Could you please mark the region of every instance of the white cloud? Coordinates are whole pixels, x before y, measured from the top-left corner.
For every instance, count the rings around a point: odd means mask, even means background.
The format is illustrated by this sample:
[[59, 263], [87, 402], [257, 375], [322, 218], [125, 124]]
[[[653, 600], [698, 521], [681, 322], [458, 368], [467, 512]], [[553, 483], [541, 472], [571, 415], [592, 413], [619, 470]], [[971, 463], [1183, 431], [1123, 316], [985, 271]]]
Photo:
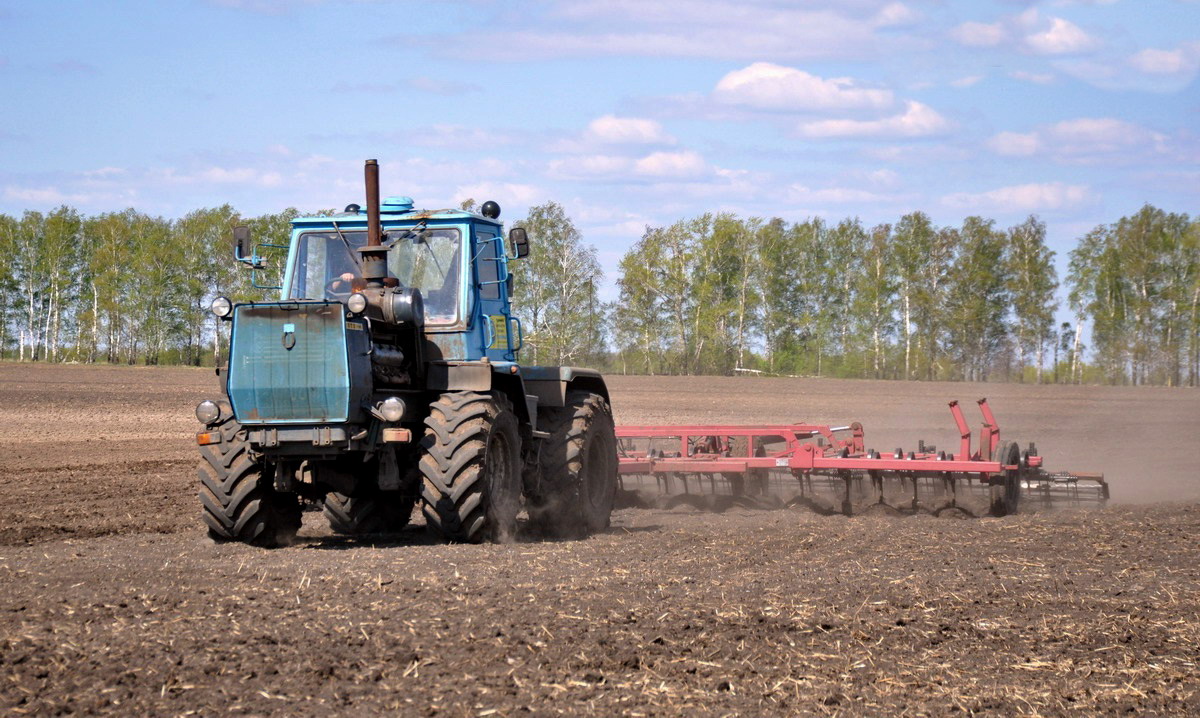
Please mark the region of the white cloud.
[[839, 77], [825, 79], [792, 67], [787, 67], [766, 62], [755, 62], [755, 64], [729, 73], [720, 79], [713, 91], [713, 96], [717, 102], [756, 109], [805, 111], [812, 110], [878, 108], [888, 107], [893, 101], [892, 90], [861, 88], [851, 78]]
[[[585, 155], [570, 162], [603, 164], [615, 161], [630, 162], [627, 158], [609, 156], [621, 152], [621, 147], [628, 148], [675, 145], [678, 140], [664, 130], [658, 121], [645, 118], [620, 116], [609, 114], [591, 120], [585, 129], [577, 135], [560, 137], [544, 142], [542, 149], [549, 154]], [[572, 176], [580, 174], [574, 170], [559, 174], [565, 176]], [[566, 166], [565, 160], [561, 165]]]
[[983, 79], [983, 75], [970, 75], [953, 80], [949, 84], [954, 87], [959, 88], [966, 88], [975, 85]]
[[197, 181], [218, 184], [232, 184], [255, 185], [265, 187], [276, 187], [282, 183], [282, 177], [278, 171], [265, 171], [255, 168], [241, 167], [235, 168], [211, 167], [193, 174], [176, 176], [178, 180], [184, 182], [193, 182]]
[[880, 9], [873, 19], [873, 24], [877, 27], [888, 27], [912, 24], [920, 18], [919, 14], [901, 2], [891, 2]]
[[1087, 185], [1070, 185], [1059, 182], [1051, 183], [1035, 183], [1003, 187], [982, 193], [953, 193], [942, 197], [942, 203], [949, 207], [967, 210], [989, 210], [1003, 212], [1030, 212], [1044, 210], [1058, 210], [1076, 207], [1095, 201], [1096, 197]]
[[[227, 152], [188, 157], [173, 165], [132, 166], [115, 170], [103, 167], [56, 174], [52, 179], [8, 173], [0, 181], [0, 201], [12, 206], [68, 203], [85, 212], [108, 211], [128, 205], [149, 213], [179, 216], [198, 207], [230, 203], [248, 215], [277, 211], [290, 205], [305, 211], [344, 206], [348, 202], [363, 202], [362, 161], [357, 159], [335, 159], [312, 154], [282, 153], [278, 148], [265, 148], [260, 152], [241, 153]], [[529, 188], [526, 168], [480, 154], [462, 161], [436, 156], [380, 156], [383, 195], [412, 195], [421, 207], [451, 207], [451, 198], [471, 182], [486, 178], [496, 198], [509, 197], [518, 203], [536, 193]]]
[[449, 124], [436, 124], [427, 127], [417, 128], [407, 133], [404, 138], [406, 142], [423, 147], [484, 149], [513, 143], [512, 137], [486, 129], [477, 125], [468, 126]]
[[1164, 141], [1165, 137], [1132, 123], [1112, 118], [1081, 118], [1052, 124], [1045, 132], [1049, 141], [1057, 143], [1060, 152], [1073, 154], [1092, 152], [1110, 152]]
[[81, 172], [83, 177], [91, 179], [102, 179], [125, 175], [129, 172], [126, 169], [117, 167], [108, 166], [92, 170], [88, 170]]
[[[504, 43], [484, 42], [479, 35], [468, 34], [458, 43], [440, 43], [446, 53], [461, 56], [464, 48], [490, 60], [524, 60], [554, 57], [631, 56], [717, 58], [755, 61], [767, 58], [786, 60], [838, 57], [860, 59], [885, 53], [891, 48], [913, 45], [914, 39], [877, 32], [882, 28], [913, 22], [917, 15], [899, 2], [781, 2], [777, 0], [662, 0], [654, 3], [641, 0], [561, 0], [545, 4], [548, 11], [539, 24], [532, 27], [527, 13], [515, 11], [501, 15], [501, 24], [487, 27], [487, 40], [499, 33], [506, 39]], [[409, 38], [397, 35], [394, 42], [410, 42]]]
[[890, 201], [894, 199], [886, 195], [857, 188], [835, 187], [812, 189], [797, 183], [789, 186], [785, 201], [790, 204], [809, 204], [818, 203], [823, 204], [866, 203], [878, 203]]
[[584, 134], [585, 139], [605, 144], [673, 144], [675, 140], [663, 130], [661, 124], [654, 120], [630, 117], [619, 117], [609, 114], [595, 119], [590, 122]]
[[986, 144], [995, 153], [1007, 156], [1029, 156], [1037, 153], [1040, 145], [1039, 139], [1036, 133], [1025, 134], [1012, 132], [1001, 132], [989, 139]]
[[648, 220], [642, 219], [634, 219], [616, 223], [601, 225], [591, 225], [589, 229], [605, 235], [628, 238], [629, 239], [637, 239], [643, 236], [647, 227], [652, 223]]
[[43, 207], [66, 204], [78, 204], [90, 202], [91, 196], [84, 194], [67, 193], [54, 186], [30, 187], [13, 185], [9, 185], [4, 188], [4, 199], [11, 201], [20, 202]]
[[507, 203], [529, 206], [543, 200], [546, 196], [542, 190], [533, 185], [516, 183], [481, 182], [473, 184], [460, 186], [455, 189], [453, 195], [453, 203], [458, 204], [468, 199], [474, 199], [479, 203], [494, 199], [503, 206]]
[[1136, 69], [1144, 73], [1156, 75], [1194, 75], [1200, 67], [1200, 42], [1190, 42], [1181, 45], [1173, 50], [1166, 50], [1150, 48], [1142, 50], [1129, 58], [1129, 63]]
[[643, 176], [681, 178], [694, 177], [704, 173], [708, 168], [702, 156], [695, 151], [682, 151], [678, 152], [655, 152], [634, 162], [634, 172]]
[[1004, 17], [992, 23], [970, 21], [962, 23], [950, 31], [951, 37], [960, 44], [971, 47], [996, 47], [1013, 44], [1020, 40], [1019, 47], [1034, 54], [1055, 55], [1074, 54], [1094, 49], [1100, 42], [1077, 25], [1061, 17], [1044, 16], [1034, 7], [1018, 14]]
[[1043, 85], [1050, 84], [1054, 81], [1055, 77], [1052, 73], [1036, 73], [1018, 70], [1009, 73], [1009, 77], [1018, 80]]
[[710, 174], [710, 168], [701, 155], [691, 150], [654, 152], [639, 158], [601, 154], [574, 156], [551, 161], [548, 165], [548, 175], [560, 180], [618, 180], [627, 181], [632, 178], [655, 179], [691, 179]]
[[1093, 162], [1101, 160], [1113, 160], [1144, 159], [1147, 153], [1166, 153], [1167, 137], [1136, 124], [1113, 118], [1078, 118], [1040, 127], [1029, 133], [1001, 132], [989, 139], [986, 146], [998, 155], [1019, 156], [1045, 155], [1061, 161], [1080, 162]]
[[883, 187], [893, 187], [898, 184], [899, 178], [898, 173], [891, 169], [883, 168], [881, 169], [872, 171], [867, 174], [867, 177], [872, 184]]
[[1040, 32], [1031, 33], [1025, 37], [1025, 45], [1034, 52], [1041, 54], [1069, 54], [1082, 52], [1093, 48], [1098, 44], [1097, 40], [1089, 35], [1078, 26], [1063, 18], [1050, 17], [1050, 27]]
[[1003, 23], [994, 23], [990, 24], [970, 21], [960, 24], [951, 30], [951, 37], [961, 44], [973, 47], [994, 47], [1002, 44], [1009, 39], [1009, 34]]
[[607, 155], [585, 155], [550, 161], [548, 166], [549, 174], [556, 179], [612, 178], [627, 174], [633, 170], [633, 158]]
[[459, 96], [480, 91], [482, 88], [477, 84], [438, 79], [425, 76], [415, 76], [405, 81], [405, 84], [413, 89], [441, 96]]
[[836, 119], [802, 123], [798, 128], [799, 135], [811, 138], [890, 137], [921, 137], [942, 134], [950, 129], [951, 123], [939, 113], [928, 106], [916, 101], [907, 101], [905, 111], [901, 114], [874, 120]]
[[756, 62], [742, 69], [728, 73], [718, 81], [713, 93], [714, 99], [721, 103], [763, 110], [809, 111], [816, 110], [874, 108], [882, 108], [892, 105], [894, 99], [891, 90], [859, 87], [851, 78], [821, 78], [798, 69], [765, 62]]
[[878, 146], [867, 146], [860, 151], [862, 155], [876, 161], [919, 166], [934, 166], [965, 161], [973, 158], [973, 154], [962, 147], [943, 143], [922, 142], [917, 144]]

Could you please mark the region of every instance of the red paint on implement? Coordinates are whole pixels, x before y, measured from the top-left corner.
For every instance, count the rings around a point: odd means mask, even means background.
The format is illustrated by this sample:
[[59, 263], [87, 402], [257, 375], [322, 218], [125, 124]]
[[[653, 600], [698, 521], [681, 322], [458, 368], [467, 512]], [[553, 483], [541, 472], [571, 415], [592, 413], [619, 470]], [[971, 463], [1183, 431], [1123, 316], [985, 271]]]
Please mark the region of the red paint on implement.
[[[917, 451], [876, 452], [865, 447], [863, 426], [857, 422], [842, 427], [803, 423], [772, 425], [728, 425], [620, 426], [615, 430], [621, 445], [619, 452], [619, 474], [661, 477], [679, 474], [742, 475], [756, 469], [787, 471], [802, 482], [813, 474], [846, 481], [845, 509], [848, 513], [850, 482], [856, 477], [868, 476], [879, 485], [879, 500], [883, 502], [882, 479], [911, 480], [915, 488], [917, 479], [941, 479], [952, 486], [957, 481], [995, 486], [1013, 476], [1021, 493], [1050, 503], [1053, 497], [1071, 497], [1075, 501], [1105, 501], [1109, 490], [1102, 474], [1047, 473], [1032, 443], [1016, 464], [1003, 464], [992, 458], [1000, 445], [1000, 427], [985, 398], [977, 402], [984, 417], [979, 450], [972, 451], [970, 430], [957, 401], [949, 402], [950, 411], [961, 436], [958, 453], [938, 452], [921, 442]], [[1085, 485], [1081, 496], [1079, 482]]]

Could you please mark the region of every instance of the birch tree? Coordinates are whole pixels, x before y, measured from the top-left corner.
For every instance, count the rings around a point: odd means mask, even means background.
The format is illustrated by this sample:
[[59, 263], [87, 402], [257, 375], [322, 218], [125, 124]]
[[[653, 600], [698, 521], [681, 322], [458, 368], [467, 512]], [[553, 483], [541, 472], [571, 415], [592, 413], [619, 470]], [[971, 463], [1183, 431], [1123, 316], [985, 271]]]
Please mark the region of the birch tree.
[[1036, 356], [1036, 381], [1041, 384], [1046, 343], [1052, 340], [1054, 316], [1057, 305], [1055, 294], [1058, 284], [1056, 273], [1053, 263], [1054, 253], [1045, 245], [1046, 225], [1031, 215], [1026, 221], [1009, 230], [1008, 267], [1009, 279], [1008, 288], [1012, 298], [1013, 326], [1019, 357], [1019, 368], [1024, 368], [1028, 355]]
[[993, 220], [973, 216], [965, 219], [959, 233], [960, 241], [950, 269], [947, 296], [947, 335], [957, 368], [957, 377], [971, 381], [982, 381], [989, 378], [989, 369], [1002, 347], [1007, 331], [1006, 321], [1009, 307], [1008, 284], [1008, 267], [1005, 260], [1006, 236], [995, 228]]
[[914, 212], [902, 217], [895, 227], [893, 256], [896, 262], [901, 319], [900, 324], [904, 340], [904, 380], [913, 379], [913, 337], [915, 329], [915, 314], [921, 301], [918, 295], [921, 289], [934, 240], [934, 229], [929, 217], [924, 212]]
[[870, 360], [864, 363], [870, 368], [869, 375], [875, 378], [883, 378], [888, 370], [888, 350], [896, 330], [896, 309], [897, 283], [896, 266], [893, 260], [893, 249], [891, 225], [881, 224], [871, 230], [859, 264], [861, 270], [856, 277], [854, 312], [855, 321], [854, 326], [866, 348]]
[[530, 209], [528, 216], [514, 225], [526, 228], [530, 243], [530, 255], [525, 259], [511, 264], [515, 277], [516, 311], [528, 333], [527, 342], [533, 350], [533, 362], [568, 365], [602, 353], [601, 323], [597, 313], [599, 309], [598, 286], [603, 277], [594, 247], [583, 243], [581, 235], [560, 205], [550, 202]]
[[14, 258], [17, 246], [18, 221], [12, 217], [0, 214], [0, 360], [4, 357], [11, 335], [9, 330], [10, 322], [16, 318], [18, 289]]

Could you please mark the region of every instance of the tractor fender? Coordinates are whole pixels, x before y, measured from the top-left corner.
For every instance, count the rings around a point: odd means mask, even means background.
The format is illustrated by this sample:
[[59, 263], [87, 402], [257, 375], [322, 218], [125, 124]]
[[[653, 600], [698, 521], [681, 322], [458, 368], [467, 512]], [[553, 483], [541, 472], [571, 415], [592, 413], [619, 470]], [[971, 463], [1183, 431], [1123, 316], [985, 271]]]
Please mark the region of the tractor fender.
[[599, 394], [609, 401], [607, 386], [600, 372], [593, 369], [573, 367], [524, 367], [514, 364], [494, 364], [482, 362], [446, 362], [430, 362], [428, 369], [428, 389], [445, 391], [501, 391], [509, 398], [520, 422], [532, 430], [537, 431], [538, 407], [564, 407], [568, 392], [578, 390]]
[[522, 376], [511, 369], [517, 365], [500, 365], [479, 361], [437, 361], [427, 364], [427, 389], [435, 391], [464, 391], [481, 392], [500, 391], [508, 397], [521, 424], [531, 427], [536, 420], [536, 400], [531, 407]]
[[610, 401], [609, 393], [601, 372], [593, 369], [576, 367], [555, 367], [531, 366], [522, 368], [521, 373], [524, 378], [526, 392], [537, 397], [540, 405], [552, 407], [560, 407], [565, 405], [567, 393], [574, 390], [583, 390], [602, 395], [606, 401]]

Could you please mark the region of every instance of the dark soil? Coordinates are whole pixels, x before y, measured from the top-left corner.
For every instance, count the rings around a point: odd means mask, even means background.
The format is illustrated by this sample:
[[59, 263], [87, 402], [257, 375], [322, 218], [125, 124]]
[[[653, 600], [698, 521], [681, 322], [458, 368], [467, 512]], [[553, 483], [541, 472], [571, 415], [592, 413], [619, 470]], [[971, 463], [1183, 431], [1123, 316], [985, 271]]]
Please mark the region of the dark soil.
[[[575, 713], [636, 715], [1200, 713], [1200, 477], [1192, 467], [1200, 425], [1200, 395], [1188, 390], [692, 378], [612, 378], [616, 418], [624, 423], [688, 422], [863, 421], [872, 446], [914, 445], [919, 437], [949, 445], [955, 437], [943, 400], [987, 394], [1007, 435], [1036, 442], [1049, 467], [1107, 471], [1119, 504], [1100, 511], [1067, 511], [978, 520], [822, 516], [797, 511], [619, 511], [609, 532], [581, 541], [474, 546], [432, 544], [418, 525], [386, 544], [331, 538], [319, 513], [306, 514], [302, 539], [291, 548], [269, 551], [208, 542], [200, 526], [194, 481], [193, 405], [216, 390], [211, 373], [203, 370], [0, 366], [0, 714], [409, 714], [488, 715]], [[1128, 505], [1129, 501], [1169, 499], [1173, 504]]]

